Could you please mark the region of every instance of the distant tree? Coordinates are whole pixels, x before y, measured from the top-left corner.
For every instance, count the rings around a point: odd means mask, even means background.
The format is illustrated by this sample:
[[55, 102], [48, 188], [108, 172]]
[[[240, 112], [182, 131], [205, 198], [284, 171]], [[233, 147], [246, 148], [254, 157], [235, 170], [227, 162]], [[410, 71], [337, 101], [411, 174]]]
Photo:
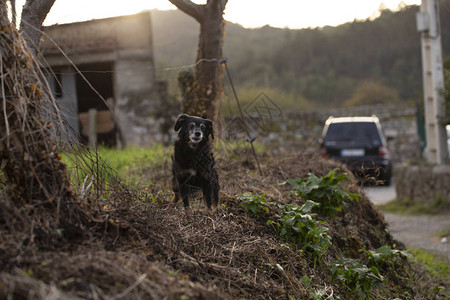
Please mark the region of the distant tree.
[[[223, 58], [223, 49], [224, 23], [223, 13], [228, 0], [208, 0], [202, 5], [196, 4], [189, 0], [168, 0], [181, 10], [195, 19], [200, 25], [200, 32], [196, 65], [193, 80], [185, 82], [185, 86], [182, 87], [184, 95], [182, 106], [183, 112], [194, 115], [204, 116], [217, 121], [220, 107], [220, 102], [223, 92], [223, 70], [219, 60]], [[180, 84], [184, 84], [181, 79]]]
[[445, 124], [450, 124], [450, 57], [445, 60], [444, 65], [444, 71], [445, 85], [443, 93], [444, 94], [445, 116], [444, 115], [445, 121], [444, 119]]
[[394, 89], [375, 82], [364, 82], [357, 88], [354, 94], [345, 104], [347, 106], [374, 105], [372, 104], [394, 104], [400, 102], [400, 98], [398, 94], [397, 90]]

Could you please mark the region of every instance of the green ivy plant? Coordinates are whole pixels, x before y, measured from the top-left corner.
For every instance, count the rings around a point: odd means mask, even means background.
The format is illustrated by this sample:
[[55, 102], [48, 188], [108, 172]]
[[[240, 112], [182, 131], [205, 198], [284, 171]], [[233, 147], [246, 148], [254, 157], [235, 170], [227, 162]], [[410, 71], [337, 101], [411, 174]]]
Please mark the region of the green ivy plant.
[[372, 287], [379, 287], [384, 280], [384, 278], [375, 266], [370, 267], [370, 268], [354, 259], [344, 258], [335, 262], [332, 266], [332, 274], [334, 280], [340, 282], [343, 286], [347, 288], [350, 296], [357, 297], [360, 299], [370, 299], [370, 295]]
[[376, 250], [372, 251], [363, 250], [367, 257], [369, 261], [369, 265], [380, 267], [385, 266], [392, 266], [396, 263], [403, 258], [411, 258], [412, 256], [408, 251], [404, 251], [393, 249], [389, 245], [384, 245]]
[[269, 225], [273, 226], [282, 239], [288, 242], [302, 244], [302, 250], [311, 255], [315, 260], [320, 260], [323, 254], [332, 244], [331, 237], [327, 234], [328, 228], [322, 225], [326, 223], [324, 222], [316, 220], [314, 214], [310, 214], [310, 211], [319, 204], [309, 200], [305, 204], [300, 207], [295, 205], [283, 205], [279, 204], [278, 207], [281, 212], [276, 222], [271, 220], [265, 222]]
[[254, 195], [250, 193], [247, 193], [240, 195], [239, 198], [241, 201], [241, 205], [247, 213], [251, 214], [255, 216], [260, 216], [265, 213], [269, 213], [269, 205], [266, 201], [265, 199], [266, 195], [264, 194], [260, 196], [258, 195]]
[[320, 178], [310, 172], [307, 178], [293, 179], [286, 180], [293, 188], [293, 193], [306, 200], [311, 200], [320, 204], [314, 208], [314, 211], [325, 216], [331, 216], [343, 210], [347, 205], [346, 200], [353, 200], [358, 201], [360, 196], [359, 194], [353, 193], [349, 193], [343, 190], [339, 184], [342, 181], [346, 181], [350, 180], [346, 173], [337, 174], [338, 168], [332, 170], [326, 175]]
[[317, 300], [326, 299], [335, 299], [331, 297], [333, 296], [331, 294], [330, 297], [332, 298], [329, 298], [325, 290], [318, 290], [314, 288], [311, 279], [307, 276], [302, 276], [300, 279], [301, 281], [307, 289], [309, 293], [311, 299]]

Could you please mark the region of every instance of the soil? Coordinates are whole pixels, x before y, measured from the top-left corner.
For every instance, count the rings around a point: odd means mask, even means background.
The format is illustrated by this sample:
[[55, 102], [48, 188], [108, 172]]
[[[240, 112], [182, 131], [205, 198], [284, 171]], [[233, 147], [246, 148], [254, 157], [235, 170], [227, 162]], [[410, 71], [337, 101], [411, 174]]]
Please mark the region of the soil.
[[[327, 228], [333, 244], [316, 259], [308, 252], [302, 250], [302, 244], [283, 241], [265, 221], [277, 219], [276, 206], [264, 215], [252, 216], [243, 209], [238, 196], [244, 193], [266, 196], [267, 201], [283, 204], [301, 205], [306, 201], [289, 192], [290, 187], [284, 183], [289, 178], [307, 177], [310, 171], [319, 177], [338, 167], [345, 171], [343, 166], [312, 155], [292, 153], [284, 153], [274, 157], [267, 154], [260, 156], [264, 176], [260, 176], [252, 156], [247, 153], [233, 152], [220, 156], [217, 163], [221, 186], [221, 205], [217, 213], [207, 212], [202, 201], [192, 201], [192, 208], [188, 210], [179, 207], [167, 209], [171, 196], [170, 187], [170, 157], [159, 166], [146, 169], [149, 185], [146, 191], [130, 191], [125, 186], [111, 187], [105, 191], [94, 191], [74, 203], [80, 210], [80, 224], [67, 224], [62, 228], [53, 228], [35, 213], [33, 207], [24, 207], [20, 210], [14, 209], [8, 199], [0, 196], [0, 298], [27, 299], [276, 299], [303, 299], [316, 298], [319, 294], [328, 299], [357, 299], [356, 291], [332, 276], [332, 264], [345, 256], [364, 264], [369, 263], [364, 251], [374, 251], [384, 245], [396, 246], [383, 216], [358, 187], [355, 180], [343, 183], [342, 187], [352, 193], [361, 192], [363, 196], [357, 201], [350, 201], [343, 211], [333, 216], [317, 216]], [[391, 263], [377, 265], [384, 278], [383, 286], [371, 288], [370, 298], [379, 299], [395, 298], [422, 299], [448, 299], [450, 283], [434, 279], [422, 268], [403, 258]], [[13, 219], [15, 213], [30, 216], [31, 221], [20, 225]]]

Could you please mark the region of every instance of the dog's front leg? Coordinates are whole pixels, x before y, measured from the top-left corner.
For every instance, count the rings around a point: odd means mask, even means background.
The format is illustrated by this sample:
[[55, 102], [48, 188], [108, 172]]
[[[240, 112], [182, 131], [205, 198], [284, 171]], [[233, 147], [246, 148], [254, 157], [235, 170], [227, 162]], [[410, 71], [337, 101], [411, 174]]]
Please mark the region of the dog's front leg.
[[187, 184], [183, 183], [182, 182], [179, 186], [180, 193], [183, 203], [185, 207], [185, 208], [189, 208], [189, 188]]
[[212, 189], [212, 193], [214, 204], [214, 205], [217, 209], [219, 201], [219, 185], [220, 184], [216, 183], [214, 185], [213, 183]]
[[212, 191], [211, 184], [208, 182], [204, 182], [202, 185], [202, 189], [204, 198], [206, 203], [207, 209], [209, 210], [211, 209], [212, 199]]

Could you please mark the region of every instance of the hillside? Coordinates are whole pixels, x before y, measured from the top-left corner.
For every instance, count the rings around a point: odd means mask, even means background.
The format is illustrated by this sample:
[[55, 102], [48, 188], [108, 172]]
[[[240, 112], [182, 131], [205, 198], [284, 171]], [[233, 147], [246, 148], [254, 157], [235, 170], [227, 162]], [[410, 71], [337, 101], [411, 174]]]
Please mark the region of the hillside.
[[[55, 233], [49, 232], [44, 219], [40, 219], [38, 212], [22, 223], [11, 217], [33, 211], [32, 206], [16, 212], [5, 197], [0, 197], [0, 295], [2, 299], [264, 299], [363, 299], [430, 299], [448, 299], [450, 282], [436, 280], [421, 267], [411, 262], [390, 235], [385, 220], [354, 182], [340, 181], [340, 188], [328, 186], [332, 189], [363, 195], [357, 200], [345, 197], [346, 205], [331, 214], [325, 211], [307, 212], [310, 202], [289, 192], [293, 187], [285, 183], [290, 178], [308, 178], [311, 171], [320, 178], [340, 165], [313, 155], [289, 153], [281, 153], [275, 157], [263, 153], [260, 157], [265, 176], [258, 175], [251, 154], [241, 150], [217, 153], [219, 174], [221, 182], [221, 204], [218, 214], [206, 212], [201, 201], [193, 201], [191, 210], [185, 211], [182, 207], [166, 209], [171, 197], [168, 184], [170, 180], [170, 156], [166, 148], [162, 157], [151, 150], [145, 151], [145, 156], [136, 159], [136, 163], [123, 166], [127, 171], [125, 178], [138, 178], [147, 188], [131, 189], [119, 185], [99, 192], [96, 188], [76, 187], [79, 198], [75, 204], [80, 213], [81, 227], [65, 226]], [[34, 233], [32, 241], [24, 239], [30, 231]], [[288, 231], [278, 230], [276, 223]]]
[[[241, 89], [262, 88], [271, 89], [276, 93], [286, 94], [296, 98], [303, 98], [316, 107], [327, 106], [341, 106], [342, 102], [351, 98], [357, 88], [368, 83], [375, 83], [390, 90], [401, 101], [419, 101], [422, 93], [420, 35], [416, 29], [416, 14], [419, 6], [408, 6], [397, 12], [383, 10], [377, 19], [350, 22], [336, 27], [313, 28], [296, 30], [274, 28], [267, 26], [256, 29], [247, 29], [227, 21], [224, 48], [224, 55], [229, 58], [229, 65], [235, 84]], [[162, 67], [173, 67], [189, 65], [195, 61], [198, 32], [199, 28], [193, 19], [178, 11], [153, 11], [154, 42], [160, 78], [174, 80], [178, 70], [164, 71]], [[450, 55], [450, 0], [441, 0], [441, 22], [444, 58]]]

